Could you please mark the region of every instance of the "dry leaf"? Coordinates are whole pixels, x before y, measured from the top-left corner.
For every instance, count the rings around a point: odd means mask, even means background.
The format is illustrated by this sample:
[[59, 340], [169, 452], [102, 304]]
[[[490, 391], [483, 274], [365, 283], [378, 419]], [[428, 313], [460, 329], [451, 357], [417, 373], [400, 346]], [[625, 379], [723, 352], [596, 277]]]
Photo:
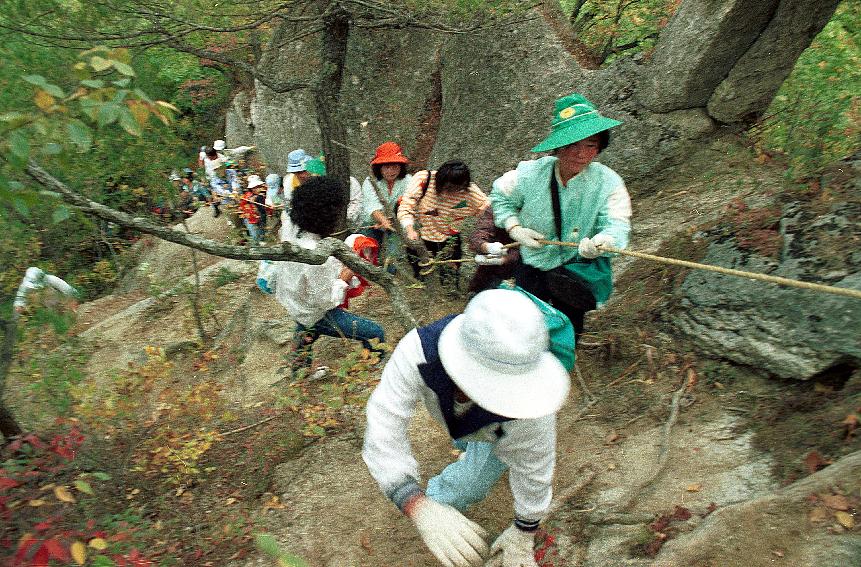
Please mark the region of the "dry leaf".
[[814, 383], [814, 391], [818, 393], [831, 393], [834, 391], [833, 387], [827, 385], [819, 382]]
[[43, 90], [39, 90], [34, 97], [34, 102], [40, 109], [44, 111], [48, 111], [55, 103], [55, 99], [49, 94]]
[[835, 512], [835, 517], [841, 526], [847, 529], [852, 529], [854, 526], [854, 519], [852, 515], [847, 512], [841, 511]]
[[689, 492], [698, 492], [702, 489], [702, 484], [700, 483], [694, 483], [687, 486], [686, 489]]
[[822, 502], [829, 508], [836, 510], [845, 511], [849, 509], [849, 503], [848, 499], [844, 496], [838, 495], [827, 495], [821, 497]]
[[102, 538], [94, 538], [89, 541], [88, 545], [92, 548], [99, 551], [103, 550], [107, 548], [107, 541]]
[[31, 507], [39, 507], [45, 504], [46, 502], [45, 500], [41, 499], [39, 499], [29, 500], [28, 505]]
[[363, 531], [360, 537], [360, 544], [362, 548], [366, 550], [369, 555], [373, 555], [373, 550], [370, 543], [370, 538], [367, 533]]
[[607, 467], [607, 470], [615, 470], [617, 467], [618, 466], [614, 463], [610, 463]]
[[817, 507], [809, 511], [808, 518], [811, 523], [823, 523], [829, 520], [829, 514], [826, 508], [822, 507]]
[[691, 367], [687, 368], [687, 378], [686, 389], [689, 391], [693, 389], [697, 383], [698, 379], [696, 371]]
[[784, 552], [779, 550], [774, 550], [773, 549], [772, 554], [780, 558], [784, 557]]
[[236, 498], [232, 497], [225, 499], [225, 504], [227, 505], [231, 505], [237, 502], [238, 501]]
[[609, 445], [616, 443], [622, 439], [622, 435], [614, 431], [605, 437], [604, 444]]
[[74, 561], [79, 565], [84, 565], [86, 561], [87, 554], [86, 547], [82, 542], [76, 541], [71, 545], [70, 550], [71, 555]]
[[811, 451], [804, 457], [804, 462], [810, 474], [812, 474], [825, 467], [827, 463], [817, 451]]
[[75, 498], [66, 486], [56, 486], [53, 491], [56, 498], [61, 501], [68, 503], [74, 503], [77, 502]]

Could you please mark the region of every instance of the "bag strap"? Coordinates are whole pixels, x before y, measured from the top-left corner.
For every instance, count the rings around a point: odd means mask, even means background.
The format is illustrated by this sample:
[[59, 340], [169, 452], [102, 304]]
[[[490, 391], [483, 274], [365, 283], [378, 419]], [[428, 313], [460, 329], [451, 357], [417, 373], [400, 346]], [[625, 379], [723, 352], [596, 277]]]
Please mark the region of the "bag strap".
[[551, 172], [550, 187], [555, 224], [556, 229], [557, 239], [561, 241], [562, 237], [561, 207], [558, 183], [556, 177], [554, 168]]

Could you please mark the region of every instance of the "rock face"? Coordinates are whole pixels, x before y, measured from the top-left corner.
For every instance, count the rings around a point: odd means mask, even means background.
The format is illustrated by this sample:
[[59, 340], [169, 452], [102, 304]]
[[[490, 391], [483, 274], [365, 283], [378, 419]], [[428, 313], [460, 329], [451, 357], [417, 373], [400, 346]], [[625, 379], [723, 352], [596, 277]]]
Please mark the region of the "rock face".
[[[779, 377], [806, 380], [822, 374], [845, 378], [861, 365], [861, 300], [748, 280], [704, 271], [694, 271], [687, 277], [680, 290], [682, 311], [672, 317], [675, 326], [706, 353], [763, 370]], [[781, 248], [778, 259], [769, 258], [738, 247], [738, 239], [732, 237], [712, 243], [709, 247], [704, 263], [861, 290], [861, 251], [857, 246], [861, 233], [857, 219], [861, 217], [861, 203], [850, 202], [834, 205], [829, 212], [817, 214], [793, 204], [785, 207], [780, 224]]]
[[[460, 158], [468, 163], [479, 186], [489, 192], [492, 181], [521, 160], [536, 157], [529, 150], [547, 135], [555, 99], [571, 92], [583, 92], [607, 115], [625, 122], [614, 130], [611, 145], [598, 159], [625, 176], [633, 193], [640, 192], [639, 181], [651, 181], [658, 172], [682, 159], [691, 143], [700, 142], [715, 131], [714, 123], [700, 107], [659, 114], [646, 110], [631, 94], [647, 66], [624, 60], [608, 69], [592, 71], [582, 69], [546, 20], [538, 14], [508, 27], [455, 35], [423, 30], [371, 31], [356, 28], [350, 36], [342, 100], [348, 133], [347, 144], [358, 151], [351, 154], [351, 171], [359, 180], [367, 175], [367, 163], [377, 144], [395, 139], [418, 165], [435, 167], [449, 159]], [[300, 147], [312, 152], [320, 150], [320, 135], [309, 90], [301, 90], [278, 94], [258, 82], [255, 97], [236, 101], [227, 118], [227, 139], [230, 144], [257, 144], [264, 160], [277, 171], [283, 172], [288, 151]], [[260, 66], [273, 81], [311, 78], [318, 65], [316, 43], [291, 44], [267, 54]]]

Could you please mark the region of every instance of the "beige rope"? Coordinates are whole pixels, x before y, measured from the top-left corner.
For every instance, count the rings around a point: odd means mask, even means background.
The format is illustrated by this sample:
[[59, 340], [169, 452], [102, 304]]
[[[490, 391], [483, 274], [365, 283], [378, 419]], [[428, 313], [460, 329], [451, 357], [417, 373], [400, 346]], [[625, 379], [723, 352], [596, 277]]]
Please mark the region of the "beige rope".
[[640, 252], [621, 250], [607, 246], [599, 247], [604, 251], [648, 260], [673, 265], [716, 272], [722, 274], [767, 282], [785, 286], [856, 298], [861, 300], [861, 290], [842, 288], [790, 279], [776, 276], [709, 265], [671, 258], [667, 258]]
[[[629, 256], [656, 262], [672, 265], [715, 272], [727, 275], [761, 281], [786, 286], [861, 299], [861, 291], [849, 288], [843, 288], [807, 282], [781, 277], [698, 263], [633, 251], [623, 250], [608, 246], [598, 246], [602, 251], [612, 253]], [[538, 242], [544, 245], [552, 245], [568, 247], [577, 247], [580, 243], [544, 240], [539, 239]], [[425, 264], [431, 272], [435, 264], [461, 262], [473, 260], [472, 259], [444, 260], [431, 259]], [[520, 243], [514, 243], [504, 246], [508, 248], [518, 247]]]

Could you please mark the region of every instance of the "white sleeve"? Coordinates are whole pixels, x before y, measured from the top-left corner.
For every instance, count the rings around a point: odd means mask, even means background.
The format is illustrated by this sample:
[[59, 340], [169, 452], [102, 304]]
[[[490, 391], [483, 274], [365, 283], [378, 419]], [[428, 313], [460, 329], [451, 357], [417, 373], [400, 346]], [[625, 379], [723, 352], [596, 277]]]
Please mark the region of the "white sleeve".
[[40, 289], [44, 286], [43, 281], [44, 273], [40, 268], [34, 267], [29, 267], [26, 271], [17, 291], [13, 305], [16, 308], [26, 306], [26, 297], [30, 290], [35, 289]]
[[352, 223], [358, 225], [361, 221], [360, 217], [362, 213], [362, 188], [358, 180], [353, 177], [350, 177], [350, 189], [349, 200], [346, 213], [348, 223]]
[[45, 284], [46, 284], [57, 291], [71, 297], [76, 297], [78, 294], [78, 290], [57, 276], [46, 274], [44, 280]]
[[505, 434], [495, 446], [494, 451], [497, 457], [510, 467], [509, 482], [514, 502], [515, 517], [522, 520], [541, 520], [545, 515], [552, 499], [552, 483], [555, 464], [556, 425], [555, 414], [545, 417], [531, 420], [516, 420], [502, 425]]
[[408, 426], [422, 393], [423, 382], [416, 365], [426, 362], [418, 334], [414, 328], [401, 340], [384, 368], [380, 382], [370, 397], [366, 408], [367, 424], [362, 455], [370, 473], [385, 494], [391, 499], [397, 489], [420, 480], [417, 462], [412, 453], [408, 433]]

